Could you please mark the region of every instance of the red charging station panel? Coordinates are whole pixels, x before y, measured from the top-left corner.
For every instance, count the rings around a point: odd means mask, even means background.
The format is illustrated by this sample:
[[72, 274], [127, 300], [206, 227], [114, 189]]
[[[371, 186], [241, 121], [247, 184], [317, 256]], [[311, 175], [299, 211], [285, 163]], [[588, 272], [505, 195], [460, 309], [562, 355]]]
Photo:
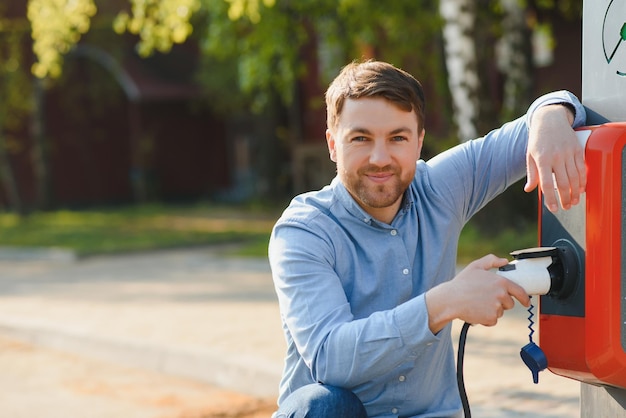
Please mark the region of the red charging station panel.
[[561, 247], [576, 255], [579, 271], [575, 278], [566, 278], [574, 281], [572, 293], [560, 299], [549, 296], [542, 296], [540, 306], [540, 345], [548, 360], [548, 368], [556, 374], [593, 384], [601, 384], [626, 388], [626, 123], [608, 123], [602, 125], [580, 128], [578, 134], [585, 146], [585, 158], [587, 170], [587, 188], [580, 205], [568, 211], [561, 210], [553, 215], [540, 203], [539, 226], [540, 245]]

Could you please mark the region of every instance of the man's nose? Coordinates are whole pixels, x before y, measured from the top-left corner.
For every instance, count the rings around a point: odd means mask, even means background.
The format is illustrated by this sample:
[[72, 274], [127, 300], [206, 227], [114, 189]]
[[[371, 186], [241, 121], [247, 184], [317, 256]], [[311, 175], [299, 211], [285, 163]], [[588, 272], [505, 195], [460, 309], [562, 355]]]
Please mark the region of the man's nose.
[[370, 164], [380, 166], [384, 166], [388, 165], [391, 161], [391, 155], [387, 145], [386, 141], [375, 141], [371, 151], [370, 156]]

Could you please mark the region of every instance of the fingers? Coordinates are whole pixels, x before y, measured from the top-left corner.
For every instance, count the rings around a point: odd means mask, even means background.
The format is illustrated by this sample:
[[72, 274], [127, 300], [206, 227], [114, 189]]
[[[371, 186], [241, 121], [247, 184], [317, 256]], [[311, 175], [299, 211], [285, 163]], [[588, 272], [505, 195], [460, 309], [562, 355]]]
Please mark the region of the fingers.
[[503, 316], [505, 311], [513, 308], [517, 299], [523, 306], [528, 306], [530, 302], [529, 297], [521, 286], [490, 270], [506, 265], [509, 260], [490, 254], [472, 262], [454, 279], [456, 291], [462, 296], [457, 306], [460, 310], [458, 318], [470, 323], [491, 326], [496, 325], [498, 318]]
[[527, 181], [524, 187], [525, 192], [530, 192], [534, 190], [537, 186], [539, 181], [538, 178], [538, 173], [537, 166], [532, 158], [528, 154], [527, 159]]
[[573, 155], [565, 158], [563, 164], [554, 171], [559, 195], [563, 209], [569, 209], [573, 205], [579, 204], [580, 198], [580, 194], [584, 192], [586, 185], [586, 170], [584, 162], [584, 153], [581, 147], [575, 150]]
[[575, 168], [579, 178], [579, 193], [584, 193], [586, 189], [587, 179], [587, 172], [585, 163], [584, 158], [584, 149], [581, 147], [575, 154]]
[[544, 201], [545, 206], [552, 212], [557, 212], [559, 200], [563, 209], [567, 210], [580, 202], [581, 194], [585, 191], [587, 179], [583, 153], [582, 149], [576, 152], [575, 155], [560, 158], [552, 165], [548, 165], [544, 164], [542, 169], [538, 169], [538, 163], [531, 157], [528, 158], [527, 165], [527, 181], [524, 187], [525, 192], [529, 192], [535, 189], [539, 185], [543, 193]]
[[[515, 304], [515, 300], [517, 300], [524, 306], [529, 306], [530, 302], [530, 298], [522, 287], [515, 283], [507, 279], [502, 277], [503, 283], [502, 287], [504, 291], [496, 297], [499, 304], [503, 310], [509, 310], [514, 308]], [[496, 286], [500, 285], [499, 283], [495, 283]]]
[[500, 267], [508, 264], [508, 259], [504, 258], [498, 257], [492, 254], [489, 254], [468, 264], [468, 267], [474, 268], [478, 268], [484, 270], [488, 270]]
[[578, 180], [577, 176], [570, 178], [566, 164], [555, 169], [554, 174], [554, 180], [557, 182], [553, 186], [558, 194], [561, 205], [566, 211], [571, 208], [573, 198], [578, 199]]
[[563, 209], [569, 209], [580, 202], [580, 195], [584, 192], [586, 185], [586, 169], [584, 159], [584, 150], [571, 126], [571, 112], [564, 106], [544, 106], [535, 112], [529, 132], [529, 140], [526, 159], [527, 167], [527, 181], [524, 187], [525, 192], [529, 192], [539, 186], [544, 194], [544, 204], [551, 212], [557, 212], [559, 200]]
[[526, 293], [523, 288], [505, 278], [501, 278], [509, 283], [505, 287], [506, 290], [501, 293], [494, 301], [493, 310], [491, 315], [487, 315], [481, 324], [487, 326], [492, 326], [496, 325], [498, 319], [504, 316], [505, 311], [509, 310], [514, 308], [516, 298], [523, 306], [528, 307], [530, 304], [530, 298]]
[[[511, 309], [514, 307], [514, 302], [513, 298], [517, 299], [523, 306], [528, 307], [530, 304], [530, 297], [527, 293], [524, 288], [513, 282], [507, 279], [506, 280], [510, 283], [507, 288], [507, 293], [511, 296], [510, 301], [511, 303], [506, 305], [505, 309]], [[506, 306], [510, 306], [508, 308]]]

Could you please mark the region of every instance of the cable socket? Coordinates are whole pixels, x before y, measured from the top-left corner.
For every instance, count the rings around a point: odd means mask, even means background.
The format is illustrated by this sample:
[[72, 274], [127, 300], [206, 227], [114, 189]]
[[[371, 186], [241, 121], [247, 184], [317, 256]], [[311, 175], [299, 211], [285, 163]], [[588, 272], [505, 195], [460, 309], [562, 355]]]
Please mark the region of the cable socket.
[[559, 299], [563, 299], [569, 296], [575, 289], [579, 274], [578, 261], [574, 250], [565, 245], [556, 247], [539, 247], [517, 250], [510, 253], [514, 260], [508, 264], [499, 268], [499, 274], [516, 283], [525, 289], [528, 295], [546, 295]]

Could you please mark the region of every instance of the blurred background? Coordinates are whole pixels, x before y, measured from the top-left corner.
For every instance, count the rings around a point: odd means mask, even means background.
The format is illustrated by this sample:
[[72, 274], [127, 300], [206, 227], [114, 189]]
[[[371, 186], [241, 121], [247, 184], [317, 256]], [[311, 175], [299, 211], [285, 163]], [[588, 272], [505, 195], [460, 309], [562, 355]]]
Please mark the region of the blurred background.
[[[336, 173], [326, 148], [324, 91], [343, 66], [351, 61], [372, 58], [390, 62], [414, 74], [424, 85], [427, 103], [424, 160], [460, 142], [482, 135], [506, 121], [524, 114], [534, 98], [549, 91], [567, 89], [581, 97], [582, 0], [61, 0], [3, 0], [0, 4], [0, 314], [0, 416], [180, 417], [267, 417], [273, 410], [284, 350], [278, 310], [266, 256], [270, 228], [293, 195], [323, 187]], [[510, 315], [494, 335], [473, 330], [466, 377], [480, 417], [523, 417], [529, 409], [546, 418], [576, 416], [579, 384], [560, 380], [534, 387], [516, 352], [527, 337], [527, 312]], [[459, 245], [459, 264], [491, 252], [505, 257], [512, 250], [536, 245], [537, 196], [524, 194], [521, 182], [486, 207], [463, 231]], [[156, 356], [156, 374], [144, 374], [109, 363], [86, 363], [83, 354], [102, 359], [103, 353], [123, 364], [147, 363]], [[184, 376], [201, 374], [204, 381], [255, 397], [230, 393], [164, 376], [166, 366]]]
[[[159, 244], [134, 242], [129, 233], [169, 231], [163, 245], [188, 244], [215, 239], [215, 231], [225, 233], [224, 240], [255, 237], [266, 241], [271, 222], [262, 227], [219, 228], [197, 221], [206, 217], [274, 219], [292, 195], [324, 186], [335, 174], [324, 141], [325, 121], [324, 90], [343, 65], [355, 59], [373, 58], [388, 61], [412, 73], [422, 82], [427, 95], [425, 159], [457, 143], [479, 136], [524, 112], [535, 97], [551, 90], [567, 89], [581, 97], [582, 0], [400, 0], [386, 3], [373, 0], [4, 0], [0, 6], [0, 245], [61, 245], [89, 253], [117, 246], [118, 250]], [[519, 240], [520, 231], [534, 233], [536, 197], [526, 198], [519, 184], [477, 216], [468, 233], [489, 236], [508, 234]], [[78, 236], [99, 225], [92, 248]], [[127, 221], [118, 228], [125, 238], [105, 245], [105, 236]]]

